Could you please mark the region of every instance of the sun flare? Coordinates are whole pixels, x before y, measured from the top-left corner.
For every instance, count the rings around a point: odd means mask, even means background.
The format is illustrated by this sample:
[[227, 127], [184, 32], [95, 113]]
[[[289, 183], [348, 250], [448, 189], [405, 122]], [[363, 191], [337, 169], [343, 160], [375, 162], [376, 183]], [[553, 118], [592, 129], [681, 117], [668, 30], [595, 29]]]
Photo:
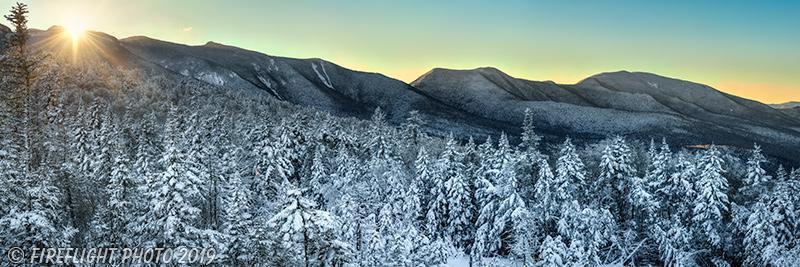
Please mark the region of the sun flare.
[[83, 23], [77, 22], [73, 22], [66, 24], [64, 27], [66, 32], [72, 40], [73, 42], [77, 42], [79, 40], [85, 35], [86, 29], [85, 25]]

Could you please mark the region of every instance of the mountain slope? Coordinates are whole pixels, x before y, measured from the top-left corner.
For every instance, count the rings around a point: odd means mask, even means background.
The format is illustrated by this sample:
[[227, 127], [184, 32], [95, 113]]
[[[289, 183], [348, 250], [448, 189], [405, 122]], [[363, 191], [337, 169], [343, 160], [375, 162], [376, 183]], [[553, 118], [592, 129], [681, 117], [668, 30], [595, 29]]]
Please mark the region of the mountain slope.
[[6, 35], [10, 33], [12, 31], [8, 27], [2, 24], [0, 24], [0, 51], [4, 50], [6, 45], [6, 39], [7, 39]]
[[640, 139], [666, 137], [675, 145], [714, 143], [747, 147], [759, 142], [768, 153], [792, 160], [800, 149], [800, 118], [759, 103], [720, 92], [708, 86], [644, 73], [619, 72], [598, 74], [573, 85], [565, 85], [514, 78], [494, 68], [467, 70], [434, 69], [409, 85], [380, 74], [350, 70], [321, 59], [299, 59], [278, 57], [212, 42], [199, 46], [190, 46], [141, 37], [133, 37], [120, 40], [105, 33], [90, 32], [76, 54], [61, 28], [54, 27], [45, 31], [34, 31], [31, 46], [74, 60], [104, 62], [112, 66], [139, 69], [151, 75], [246, 93], [268, 94], [280, 100], [345, 116], [368, 117], [377, 106], [384, 109], [393, 123], [401, 123], [413, 109], [419, 111], [425, 121], [429, 132], [440, 134], [453, 131], [459, 137], [478, 136], [503, 132], [518, 136], [525, 109], [532, 110], [539, 130], [550, 141], [561, 141], [566, 136], [582, 139], [596, 139], [618, 134]]
[[428, 126], [442, 132], [451, 131], [463, 131], [478, 134], [496, 133], [496, 129], [503, 126], [489, 120], [471, 118], [461, 112], [422, 94], [416, 89], [400, 81], [375, 73], [369, 73], [350, 70], [321, 59], [296, 59], [272, 56], [231, 46], [210, 42], [201, 46], [190, 46], [161, 41], [144, 37], [132, 37], [121, 40], [122, 45], [134, 53], [157, 65], [188, 77], [192, 77], [222, 87], [238, 87], [262, 90], [281, 100], [330, 112], [334, 114], [368, 117], [377, 106], [384, 109], [390, 117], [391, 121], [400, 122], [413, 110], [417, 110], [428, 120], [436, 122]]
[[520, 125], [523, 118], [520, 114], [527, 108], [533, 111], [540, 129], [545, 132], [577, 136], [602, 136], [612, 134], [621, 134], [645, 137], [666, 137], [679, 144], [704, 143], [726, 144], [747, 147], [755, 143], [764, 143], [772, 153], [782, 155], [787, 158], [793, 157], [792, 152], [800, 150], [800, 120], [760, 103], [723, 93], [707, 86], [646, 73], [615, 72], [595, 75], [574, 85], [560, 85], [550, 82], [538, 82], [514, 78], [494, 68], [481, 68], [472, 70], [433, 69], [411, 84], [441, 101], [450, 103], [474, 115]]
[[794, 101], [790, 101], [792, 102], [788, 102], [780, 104], [772, 104], [768, 106], [770, 106], [776, 109], [787, 109], [800, 108], [800, 102]]

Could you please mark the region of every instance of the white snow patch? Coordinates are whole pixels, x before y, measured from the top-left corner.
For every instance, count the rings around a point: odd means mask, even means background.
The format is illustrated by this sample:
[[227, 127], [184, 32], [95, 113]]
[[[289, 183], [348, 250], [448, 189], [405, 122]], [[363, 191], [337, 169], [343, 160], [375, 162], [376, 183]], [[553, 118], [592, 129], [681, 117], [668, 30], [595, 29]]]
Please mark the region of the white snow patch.
[[260, 76], [257, 76], [258, 79], [265, 85], [270, 89], [272, 89], [272, 83], [271, 81], [264, 78]]
[[450, 267], [469, 267], [469, 259], [466, 257], [459, 257], [455, 258], [450, 258], [445, 265], [445, 266]]
[[278, 66], [276, 65], [276, 61], [272, 58], [270, 58], [270, 66], [268, 66], [268, 70], [272, 70], [277, 71], [279, 70]]
[[658, 83], [652, 82], [648, 82], [646, 83], [652, 87], [657, 89], [658, 87]]
[[320, 62], [321, 70], [322, 68], [322, 73], [320, 73], [318, 69], [316, 64], [312, 62], [312, 67], [315, 72], [320, 80], [330, 89], [334, 89], [334, 88], [324, 68], [324, 63]]
[[209, 73], [203, 72], [201, 72], [197, 74], [195, 78], [215, 85], [221, 86], [225, 84], [224, 78], [220, 75], [219, 74], [214, 72]]
[[[507, 267], [505, 266], [511, 267], [524, 266], [523, 262], [517, 262], [510, 259], [496, 257], [494, 258], [483, 258], [483, 266], [488, 266]], [[444, 266], [449, 267], [469, 267], [470, 265], [469, 256], [459, 256], [450, 258]], [[473, 266], [482, 266], [479, 264], [474, 262]]]
[[190, 74], [189, 70], [185, 69], [184, 69], [180, 71], [180, 74], [184, 76], [188, 76], [186, 77], [190, 76]]

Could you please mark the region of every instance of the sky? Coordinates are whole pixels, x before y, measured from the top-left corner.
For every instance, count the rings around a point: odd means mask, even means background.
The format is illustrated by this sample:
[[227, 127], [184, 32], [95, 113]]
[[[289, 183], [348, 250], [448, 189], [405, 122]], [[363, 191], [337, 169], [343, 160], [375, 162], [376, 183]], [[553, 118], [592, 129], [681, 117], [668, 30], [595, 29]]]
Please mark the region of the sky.
[[[380, 73], [409, 83], [434, 67], [465, 69], [492, 66], [518, 78], [571, 84], [597, 73], [622, 70], [641, 71], [707, 84], [726, 92], [768, 103], [800, 101], [800, 14], [800, 1], [682, 0], [661, 1], [589, 0], [544, 1], [530, 0], [477, 1], [415, 0], [294, 0], [290, 1], [156, 0], [119, 1], [115, 0], [22, 0], [30, 6], [31, 27], [44, 29], [52, 25], [76, 24], [122, 38], [139, 35], [175, 42], [196, 45], [212, 41], [258, 51], [271, 55], [304, 58], [322, 58], [352, 69]], [[0, 6], [10, 7], [14, 0], [0, 0]]]

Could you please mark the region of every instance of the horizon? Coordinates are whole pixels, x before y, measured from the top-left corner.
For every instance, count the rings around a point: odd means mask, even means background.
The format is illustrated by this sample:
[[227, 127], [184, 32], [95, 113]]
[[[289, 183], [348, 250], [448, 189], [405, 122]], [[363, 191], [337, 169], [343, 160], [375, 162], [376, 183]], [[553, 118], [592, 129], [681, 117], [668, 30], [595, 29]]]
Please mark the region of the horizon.
[[[102, 32], [121, 38], [140, 36], [189, 45], [200, 45], [211, 41], [277, 56], [300, 58], [321, 58], [350, 69], [378, 73], [409, 83], [434, 68], [467, 69], [494, 67], [514, 77], [529, 80], [549, 80], [562, 84], [573, 84], [598, 73], [619, 71], [644, 72], [705, 84], [724, 92], [770, 104], [800, 101], [800, 76], [800, 54], [795, 43], [800, 43], [800, 31], [790, 25], [797, 25], [800, 19], [791, 15], [800, 9], [800, 3], [765, 2], [753, 3], [736, 1], [719, 4], [715, 1], [656, 3], [621, 1], [600, 4], [584, 1], [557, 4], [545, 1], [512, 1], [495, 6], [488, 2], [470, 1], [454, 4], [450, 2], [361, 3], [354, 1], [331, 3], [313, 1], [264, 3], [260, 2], [227, 6], [215, 1], [127, 2], [109, 1], [34, 1], [22, 1], [30, 7], [30, 27], [44, 30], [54, 25], [79, 24], [89, 30]], [[0, 0], [0, 4], [9, 7], [16, 1]]]

